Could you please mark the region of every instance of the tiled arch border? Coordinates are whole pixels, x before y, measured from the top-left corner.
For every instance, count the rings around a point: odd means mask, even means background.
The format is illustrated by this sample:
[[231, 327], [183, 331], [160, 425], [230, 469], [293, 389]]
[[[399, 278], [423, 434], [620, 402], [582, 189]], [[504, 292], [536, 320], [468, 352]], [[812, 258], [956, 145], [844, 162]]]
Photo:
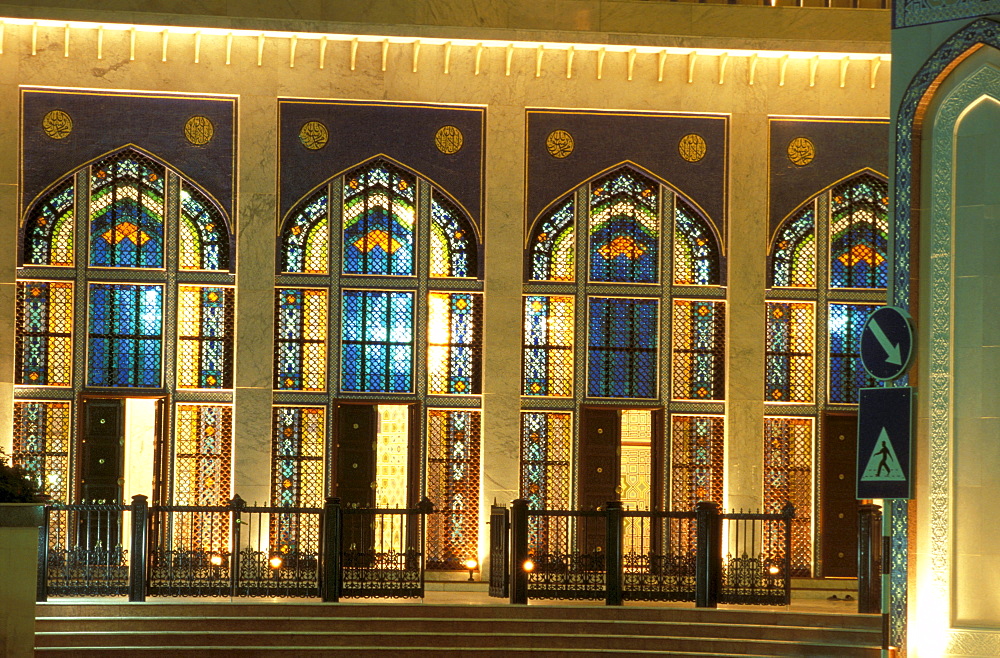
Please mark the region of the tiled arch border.
[[[1000, 100], [1000, 71], [991, 67], [980, 68], [958, 83], [944, 98], [932, 116], [926, 113], [941, 83], [960, 63], [984, 45], [1000, 49], [1000, 23], [985, 19], [973, 21], [947, 39], [922, 66], [904, 92], [895, 126], [896, 135], [892, 277], [891, 298], [896, 305], [910, 307], [912, 282], [916, 279], [916, 266], [911, 269], [912, 229], [911, 202], [914, 197], [914, 180], [919, 181], [919, 142], [925, 119], [934, 119], [935, 129], [931, 146], [932, 169], [929, 216], [930, 268], [923, 280], [929, 286], [930, 326], [927, 330], [929, 342], [927, 388], [930, 420], [928, 455], [931, 590], [921, 595], [933, 597], [936, 609], [950, 609], [951, 563], [951, 488], [952, 388], [951, 378], [952, 234], [954, 128], [963, 110], [984, 94]], [[908, 505], [906, 500], [892, 502], [892, 516], [890, 626], [891, 643], [897, 646], [905, 645], [906, 627]], [[949, 630], [945, 652], [961, 655], [1000, 655], [1000, 632]]]

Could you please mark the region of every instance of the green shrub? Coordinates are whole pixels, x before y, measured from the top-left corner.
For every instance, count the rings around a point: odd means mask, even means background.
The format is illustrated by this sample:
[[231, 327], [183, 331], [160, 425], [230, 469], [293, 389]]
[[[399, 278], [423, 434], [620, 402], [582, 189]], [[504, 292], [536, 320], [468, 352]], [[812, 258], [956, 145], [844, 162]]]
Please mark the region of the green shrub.
[[45, 499], [35, 481], [26, 470], [19, 466], [9, 465], [7, 456], [0, 449], [0, 503], [24, 503], [41, 502]]

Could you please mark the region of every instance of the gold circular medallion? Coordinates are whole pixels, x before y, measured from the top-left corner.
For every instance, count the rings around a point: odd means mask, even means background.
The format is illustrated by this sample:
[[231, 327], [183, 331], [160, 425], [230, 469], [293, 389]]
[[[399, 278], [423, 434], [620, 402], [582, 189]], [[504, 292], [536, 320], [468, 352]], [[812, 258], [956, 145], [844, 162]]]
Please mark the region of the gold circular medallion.
[[808, 138], [802, 137], [794, 138], [788, 145], [787, 150], [787, 155], [790, 161], [797, 166], [805, 166], [812, 162], [815, 156], [815, 146]]
[[327, 143], [329, 139], [329, 133], [327, 127], [322, 123], [318, 121], [309, 121], [302, 126], [299, 133], [299, 138], [301, 142], [307, 149], [314, 150], [322, 149]]
[[73, 123], [69, 114], [61, 110], [51, 110], [43, 117], [42, 126], [44, 131], [48, 137], [58, 140], [68, 137], [73, 128]]
[[462, 148], [464, 141], [464, 137], [460, 129], [454, 126], [447, 125], [440, 128], [435, 135], [435, 144], [439, 151], [444, 154], [449, 155], [456, 153]]
[[549, 134], [546, 140], [546, 147], [550, 155], [555, 158], [560, 159], [568, 157], [574, 151], [574, 141], [572, 135], [568, 132], [564, 130], [555, 130]]
[[187, 140], [194, 146], [203, 146], [209, 142], [214, 137], [214, 126], [209, 118], [202, 116], [193, 116], [189, 118], [184, 127], [184, 134]]
[[685, 160], [692, 163], [700, 161], [706, 155], [707, 147], [705, 140], [698, 134], [691, 133], [686, 135], [681, 138], [678, 144], [678, 151], [680, 156]]

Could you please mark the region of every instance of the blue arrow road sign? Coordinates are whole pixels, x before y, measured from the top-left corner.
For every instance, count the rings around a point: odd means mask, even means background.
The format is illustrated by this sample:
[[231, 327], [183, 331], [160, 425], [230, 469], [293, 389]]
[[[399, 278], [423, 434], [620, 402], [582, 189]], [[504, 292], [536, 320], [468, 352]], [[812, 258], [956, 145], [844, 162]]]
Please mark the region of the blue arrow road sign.
[[912, 445], [913, 389], [909, 387], [890, 388], [861, 388], [858, 418], [857, 481], [856, 494], [858, 499], [905, 499], [912, 498]]
[[909, 365], [913, 351], [913, 332], [910, 316], [904, 309], [887, 306], [878, 308], [870, 314], [864, 326], [861, 337], [861, 354], [862, 364], [871, 376], [882, 381], [894, 379], [904, 374]]

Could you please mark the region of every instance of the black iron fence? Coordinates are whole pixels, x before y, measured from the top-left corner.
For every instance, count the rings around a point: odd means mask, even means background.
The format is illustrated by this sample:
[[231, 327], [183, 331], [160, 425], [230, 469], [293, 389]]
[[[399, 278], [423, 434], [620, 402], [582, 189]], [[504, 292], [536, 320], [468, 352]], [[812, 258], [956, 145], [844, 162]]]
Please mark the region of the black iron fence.
[[250, 507], [238, 495], [226, 506], [148, 506], [146, 496], [135, 496], [131, 505], [99, 503], [47, 506], [39, 541], [38, 602], [53, 597], [128, 596], [130, 601], [143, 601], [148, 596], [271, 597], [320, 597], [329, 602], [344, 597], [414, 598], [424, 595], [424, 517], [434, 509], [426, 499], [415, 509], [343, 509], [336, 498], [328, 499], [324, 508]]
[[[507, 529], [500, 511], [494, 506], [491, 531], [491, 565], [509, 564], [509, 595], [511, 603], [526, 603], [528, 599], [604, 599], [608, 605], [618, 605], [627, 600], [660, 601], [692, 601], [701, 607], [714, 607], [719, 603], [772, 604], [788, 605], [791, 594], [791, 521], [795, 511], [789, 504], [781, 514], [745, 513], [722, 514], [715, 503], [702, 502], [694, 512], [634, 511], [622, 509], [620, 502], [609, 502], [600, 511], [530, 510], [522, 499], [511, 505], [508, 538], [498, 536]], [[490, 596], [507, 596], [500, 583], [491, 583]]]

